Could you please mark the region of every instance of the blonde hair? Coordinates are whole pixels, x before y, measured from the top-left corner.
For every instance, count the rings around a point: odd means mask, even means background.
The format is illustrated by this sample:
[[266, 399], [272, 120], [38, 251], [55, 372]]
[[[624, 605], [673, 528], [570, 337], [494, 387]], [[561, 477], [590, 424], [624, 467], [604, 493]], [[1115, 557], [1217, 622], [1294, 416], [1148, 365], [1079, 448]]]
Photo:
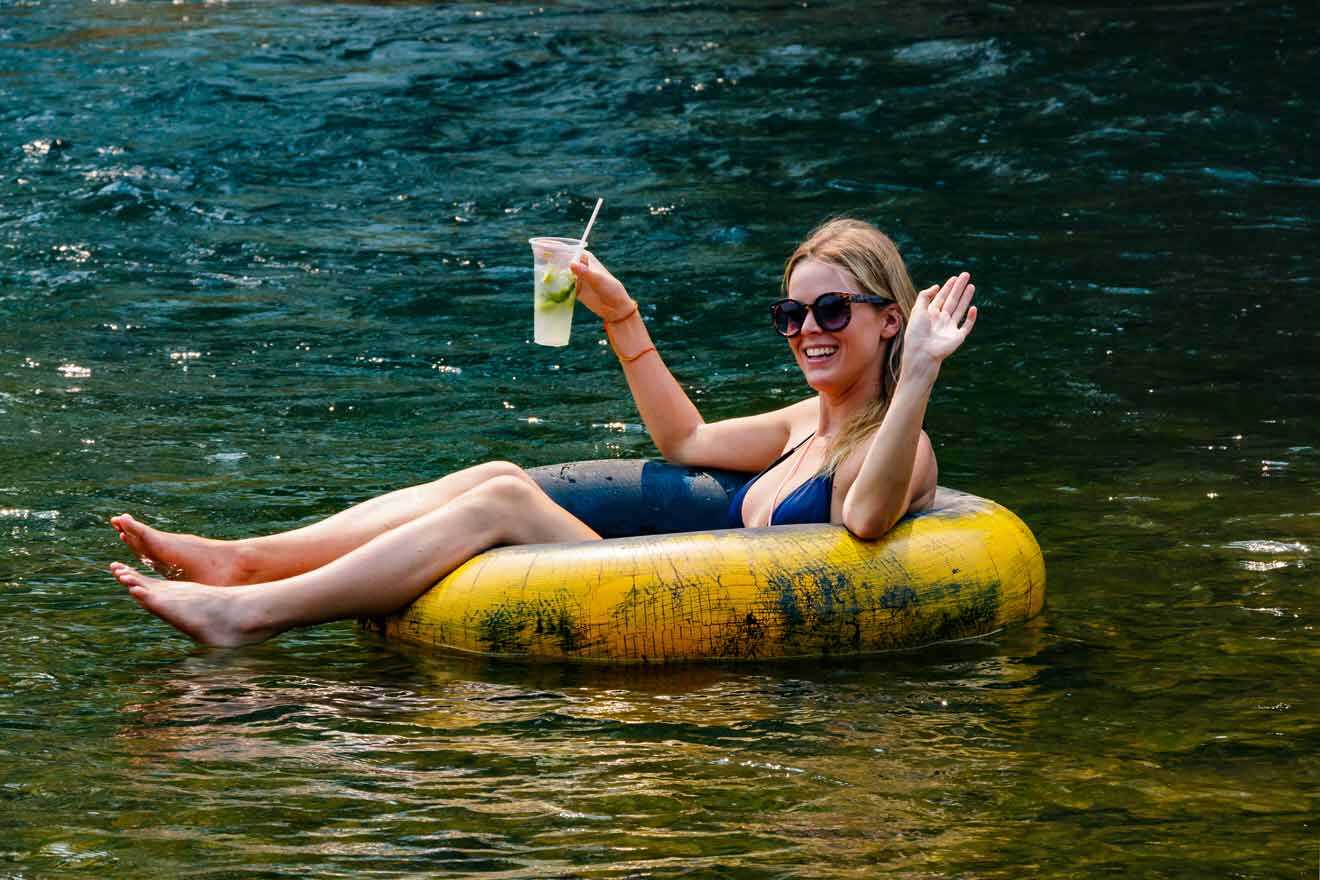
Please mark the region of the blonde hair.
[[820, 225], [799, 245], [786, 262], [782, 280], [782, 288], [786, 297], [792, 273], [801, 262], [810, 258], [834, 266], [850, 274], [860, 285], [862, 292], [895, 300], [902, 314], [902, 324], [897, 335], [890, 340], [881, 367], [879, 395], [845, 423], [831, 444], [823, 471], [831, 473], [865, 442], [882, 422], [901, 373], [903, 334], [916, 299], [916, 292], [900, 253], [891, 239], [874, 226], [864, 221], [846, 217], [836, 217]]

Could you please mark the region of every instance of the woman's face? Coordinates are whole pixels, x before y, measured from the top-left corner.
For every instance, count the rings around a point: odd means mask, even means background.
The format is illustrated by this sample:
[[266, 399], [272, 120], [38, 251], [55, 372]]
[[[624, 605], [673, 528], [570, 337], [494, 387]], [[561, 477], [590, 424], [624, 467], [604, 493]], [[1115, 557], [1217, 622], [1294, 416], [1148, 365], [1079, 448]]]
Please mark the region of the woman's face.
[[[864, 389], [867, 396], [878, 392], [881, 362], [886, 348], [886, 340], [894, 337], [901, 328], [901, 318], [897, 305], [877, 305], [853, 302], [851, 306], [851, 320], [841, 331], [829, 332], [820, 327], [813, 312], [808, 314], [799, 333], [786, 339], [809, 386], [818, 392], [841, 394], [856, 388], [859, 382], [873, 384], [875, 389]], [[862, 294], [864, 290], [851, 274], [832, 264], [809, 258], [797, 264], [790, 278], [787, 296], [804, 304], [813, 304], [824, 292]]]

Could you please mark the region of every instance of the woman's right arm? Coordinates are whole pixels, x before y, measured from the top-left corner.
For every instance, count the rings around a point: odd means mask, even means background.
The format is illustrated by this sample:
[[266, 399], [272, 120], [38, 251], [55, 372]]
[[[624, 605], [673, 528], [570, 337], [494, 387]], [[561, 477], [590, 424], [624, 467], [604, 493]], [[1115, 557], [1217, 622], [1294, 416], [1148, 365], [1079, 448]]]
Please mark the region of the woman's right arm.
[[655, 445], [667, 460], [682, 465], [750, 471], [760, 470], [774, 460], [787, 445], [795, 415], [805, 406], [815, 406], [815, 400], [804, 401], [787, 408], [755, 416], [707, 423], [657, 353], [635, 301], [629, 296], [621, 283], [587, 251], [571, 268], [578, 280], [578, 299], [604, 320], [608, 339], [621, 364], [642, 419]]

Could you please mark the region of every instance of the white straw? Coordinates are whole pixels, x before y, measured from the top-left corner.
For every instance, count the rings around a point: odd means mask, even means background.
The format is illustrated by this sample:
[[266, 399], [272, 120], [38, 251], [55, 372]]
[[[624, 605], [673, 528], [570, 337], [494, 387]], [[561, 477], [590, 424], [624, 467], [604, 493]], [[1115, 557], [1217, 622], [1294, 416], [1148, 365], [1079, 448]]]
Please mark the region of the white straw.
[[586, 246], [588, 237], [603, 203], [603, 198], [598, 198], [590, 218], [581, 238], [579, 246], [570, 262], [576, 262], [580, 257]]

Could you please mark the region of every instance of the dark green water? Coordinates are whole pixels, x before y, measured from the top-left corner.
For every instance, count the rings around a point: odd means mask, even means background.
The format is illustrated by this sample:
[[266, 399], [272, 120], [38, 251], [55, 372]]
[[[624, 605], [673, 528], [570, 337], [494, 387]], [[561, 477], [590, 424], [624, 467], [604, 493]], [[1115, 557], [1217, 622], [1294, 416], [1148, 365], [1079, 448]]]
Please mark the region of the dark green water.
[[[1075, 10], [1049, 3], [424, 5], [0, 1], [0, 876], [912, 877], [1311, 877], [1317, 866], [1320, 472], [1316, 443], [1320, 164], [1314, 136], [1320, 53], [1301, 4], [1191, 3]], [[977, 276], [982, 316], [972, 340], [946, 367], [929, 418], [945, 484], [1001, 500], [1035, 529], [1049, 565], [1048, 611], [1033, 624], [975, 644], [856, 662], [621, 671], [500, 664], [411, 653], [335, 625], [238, 652], [199, 651], [139, 610], [103, 571], [121, 552], [104, 518], [128, 509], [169, 528], [229, 537], [288, 528], [384, 490], [497, 456], [526, 464], [653, 453], [595, 322], [581, 318], [569, 349], [531, 346], [529, 234], [575, 234], [597, 193], [607, 199], [592, 245], [643, 303], [659, 345], [709, 419], [756, 411], [806, 392], [763, 312], [785, 255], [825, 215], [853, 211], [899, 239], [919, 285], [967, 267]]]

